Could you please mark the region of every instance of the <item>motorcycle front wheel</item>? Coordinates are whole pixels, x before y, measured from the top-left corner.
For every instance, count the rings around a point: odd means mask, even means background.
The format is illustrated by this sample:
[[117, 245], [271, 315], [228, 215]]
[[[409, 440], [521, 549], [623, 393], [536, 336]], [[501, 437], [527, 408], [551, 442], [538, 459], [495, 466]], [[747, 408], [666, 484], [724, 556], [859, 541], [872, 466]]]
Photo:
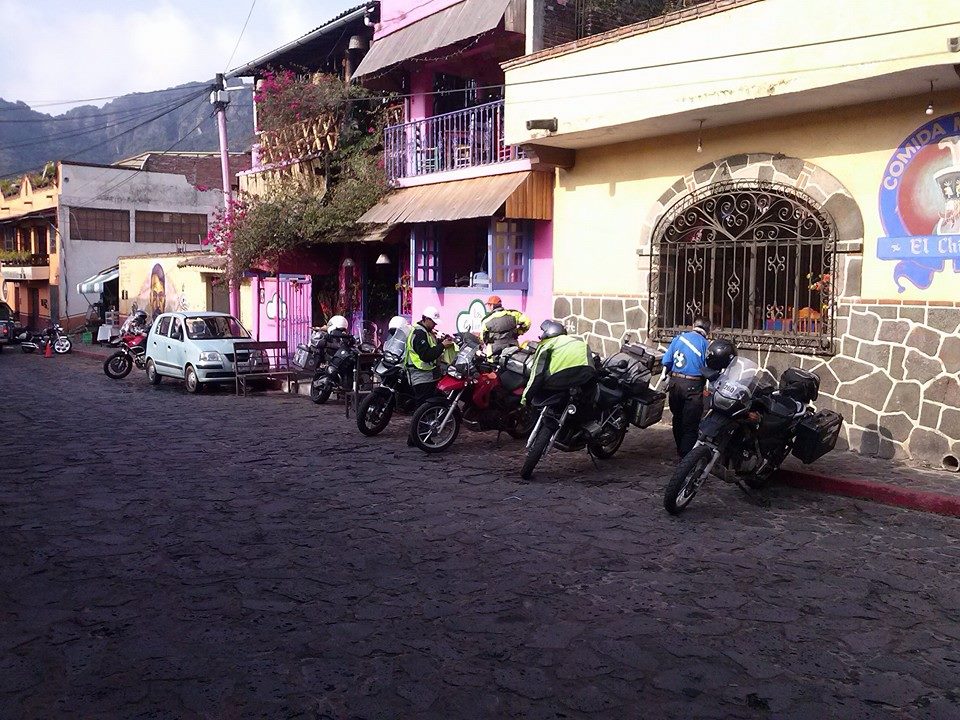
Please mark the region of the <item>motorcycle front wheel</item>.
[[316, 404], [325, 404], [328, 400], [333, 390], [333, 385], [326, 375], [319, 375], [315, 375], [311, 383], [310, 394], [311, 400]]
[[449, 406], [445, 404], [424, 404], [414, 414], [412, 418], [410, 435], [415, 445], [425, 452], [430, 453], [439, 453], [450, 447], [458, 436], [461, 423], [461, 416], [458, 408], [454, 408], [452, 415], [441, 432], [440, 428], [449, 410]]
[[390, 422], [394, 409], [394, 398], [375, 392], [366, 396], [360, 405], [357, 414], [357, 425], [360, 432], [367, 436], [375, 436], [384, 430]]
[[703, 475], [712, 457], [712, 450], [704, 444], [693, 448], [680, 462], [674, 474], [666, 487], [664, 495], [664, 507], [671, 515], [676, 515], [683, 511], [693, 498], [698, 490]]
[[545, 453], [549, 444], [552, 435], [554, 431], [552, 424], [546, 422], [542, 422], [531, 439], [527, 448], [526, 455], [520, 473], [521, 478], [528, 481], [532, 476], [534, 469]]
[[121, 379], [126, 377], [132, 370], [133, 364], [129, 356], [122, 352], [116, 352], [105, 360], [103, 364], [103, 370], [106, 375], [113, 379]]
[[59, 336], [54, 342], [53, 349], [56, 354], [68, 354], [72, 349], [72, 342], [67, 336]]

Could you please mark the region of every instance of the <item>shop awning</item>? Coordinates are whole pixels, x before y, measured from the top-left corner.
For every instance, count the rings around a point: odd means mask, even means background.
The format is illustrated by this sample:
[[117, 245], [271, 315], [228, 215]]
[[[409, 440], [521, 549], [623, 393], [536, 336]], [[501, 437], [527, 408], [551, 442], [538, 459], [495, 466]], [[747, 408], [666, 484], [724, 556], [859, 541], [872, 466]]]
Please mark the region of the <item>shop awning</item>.
[[363, 223], [409, 223], [443, 221], [492, 216], [498, 213], [501, 206], [506, 206], [504, 215], [510, 219], [552, 219], [552, 174], [527, 171], [404, 188], [391, 192], [359, 219]]
[[77, 291], [81, 294], [99, 294], [103, 292], [104, 284], [119, 278], [119, 265], [115, 265], [102, 271], [82, 282], [77, 284]]
[[323, 238], [325, 242], [359, 243], [382, 242], [396, 225], [393, 224], [358, 224], [352, 229]]
[[478, 35], [496, 28], [504, 14], [510, 0], [465, 0], [432, 15], [374, 41], [353, 76], [355, 78], [372, 73], [394, 64]]

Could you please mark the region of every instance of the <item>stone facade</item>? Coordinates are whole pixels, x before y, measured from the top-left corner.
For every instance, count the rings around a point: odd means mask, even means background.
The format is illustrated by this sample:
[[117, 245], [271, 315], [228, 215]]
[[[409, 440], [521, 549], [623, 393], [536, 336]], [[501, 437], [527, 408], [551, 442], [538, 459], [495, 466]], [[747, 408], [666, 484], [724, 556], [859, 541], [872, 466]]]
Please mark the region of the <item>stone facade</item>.
[[[789, 366], [798, 366], [815, 372], [821, 377], [821, 394], [816, 405], [843, 413], [845, 423], [839, 446], [867, 455], [912, 460], [939, 467], [945, 456], [960, 457], [960, 303], [905, 303], [860, 298], [860, 278], [863, 224], [858, 206], [846, 189], [825, 171], [805, 161], [766, 154], [733, 157], [711, 163], [678, 180], [651, 211], [642, 230], [638, 254], [648, 257], [658, 220], [676, 199], [705, 185], [728, 179], [768, 180], [796, 186], [815, 199], [835, 223], [837, 235], [835, 338], [830, 355], [816, 356], [765, 350], [742, 350], [777, 376]], [[583, 336], [595, 351], [610, 354], [626, 331], [647, 340], [653, 321], [649, 294], [637, 297], [556, 295], [553, 310], [571, 332]], [[642, 271], [644, 285], [649, 277], [649, 269]]]

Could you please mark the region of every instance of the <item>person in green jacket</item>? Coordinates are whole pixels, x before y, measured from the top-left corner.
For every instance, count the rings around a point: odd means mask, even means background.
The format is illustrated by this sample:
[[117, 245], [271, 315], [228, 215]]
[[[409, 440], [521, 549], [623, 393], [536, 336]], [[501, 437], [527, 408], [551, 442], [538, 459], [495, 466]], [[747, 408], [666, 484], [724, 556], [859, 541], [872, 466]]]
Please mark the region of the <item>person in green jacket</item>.
[[586, 342], [578, 338], [568, 336], [562, 323], [555, 320], [546, 320], [541, 325], [541, 338], [533, 359], [533, 368], [520, 402], [525, 405], [531, 397], [543, 392], [551, 392], [583, 385], [595, 379], [596, 371], [592, 355]]
[[519, 337], [528, 331], [531, 325], [530, 319], [523, 313], [518, 310], [505, 309], [499, 295], [491, 295], [486, 302], [487, 313], [481, 323], [481, 339], [485, 344], [488, 357], [496, 357], [507, 347], [519, 345]]

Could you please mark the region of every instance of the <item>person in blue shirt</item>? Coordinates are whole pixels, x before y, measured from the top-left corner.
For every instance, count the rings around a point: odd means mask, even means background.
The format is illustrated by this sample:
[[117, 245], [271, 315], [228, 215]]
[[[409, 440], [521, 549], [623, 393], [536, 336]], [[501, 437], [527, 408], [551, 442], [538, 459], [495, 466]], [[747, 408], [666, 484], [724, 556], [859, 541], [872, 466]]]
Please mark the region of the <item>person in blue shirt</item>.
[[703, 392], [706, 380], [703, 373], [709, 342], [707, 337], [711, 328], [710, 321], [698, 316], [693, 322], [692, 329], [675, 337], [668, 347], [663, 360], [664, 369], [669, 378], [668, 391], [669, 405], [672, 415], [673, 432], [679, 457], [683, 457], [691, 450], [697, 440], [699, 424], [703, 413]]

